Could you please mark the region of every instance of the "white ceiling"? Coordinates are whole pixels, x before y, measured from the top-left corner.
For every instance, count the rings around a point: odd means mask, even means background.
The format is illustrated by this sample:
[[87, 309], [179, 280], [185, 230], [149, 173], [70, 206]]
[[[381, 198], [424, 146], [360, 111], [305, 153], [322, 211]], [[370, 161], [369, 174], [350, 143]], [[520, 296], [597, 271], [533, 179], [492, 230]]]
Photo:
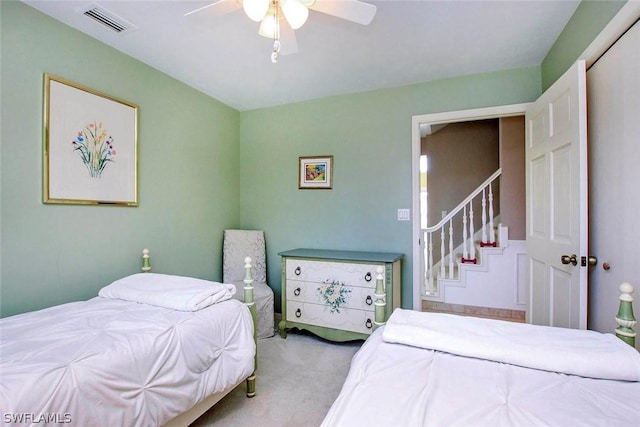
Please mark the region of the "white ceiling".
[[[224, 15], [213, 14], [214, 7], [186, 17], [186, 13], [215, 1], [149, 0], [143, 1], [101, 0], [97, 1], [23, 0], [27, 4], [241, 111], [336, 95], [404, 85], [451, 77], [540, 64], [578, 5], [579, 0], [444, 1], [402, 0], [366, 1], [377, 6], [377, 13], [370, 25], [364, 26], [312, 10], [306, 24], [296, 32], [298, 53], [281, 56], [277, 64], [272, 64], [270, 58], [272, 41], [257, 34], [258, 24], [248, 19], [241, 8]], [[136, 29], [118, 34], [78, 12], [93, 4], [97, 4], [135, 25]]]

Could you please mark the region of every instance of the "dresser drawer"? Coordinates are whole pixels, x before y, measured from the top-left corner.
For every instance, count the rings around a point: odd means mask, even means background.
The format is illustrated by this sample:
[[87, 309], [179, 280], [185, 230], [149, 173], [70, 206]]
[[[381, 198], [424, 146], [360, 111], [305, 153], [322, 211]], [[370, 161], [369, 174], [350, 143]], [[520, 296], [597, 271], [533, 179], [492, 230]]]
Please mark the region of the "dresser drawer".
[[331, 311], [332, 310], [344, 308], [357, 309], [369, 311], [374, 311], [375, 292], [374, 288], [357, 287], [335, 284], [328, 283], [306, 282], [296, 280], [291, 280], [287, 282], [286, 295], [286, 300], [293, 301], [327, 305]]
[[[338, 280], [348, 286], [375, 287], [376, 279], [376, 269], [382, 265], [324, 261], [313, 261], [301, 259], [286, 259], [286, 280], [298, 280], [308, 282], [315, 282], [322, 283]], [[384, 276], [384, 264], [382, 267]]]
[[287, 316], [286, 320], [290, 322], [297, 322], [312, 325], [348, 331], [359, 333], [370, 334], [373, 328], [374, 317], [373, 312], [353, 309], [342, 309], [338, 312], [329, 313], [329, 309], [325, 306], [316, 304], [293, 301], [287, 301]]

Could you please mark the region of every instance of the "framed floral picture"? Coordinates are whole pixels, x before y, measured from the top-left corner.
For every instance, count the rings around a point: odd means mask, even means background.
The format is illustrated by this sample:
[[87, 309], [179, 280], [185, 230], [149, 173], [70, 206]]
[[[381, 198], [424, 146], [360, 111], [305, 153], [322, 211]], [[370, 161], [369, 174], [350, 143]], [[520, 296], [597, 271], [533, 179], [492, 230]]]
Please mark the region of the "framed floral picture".
[[332, 189], [333, 173], [333, 156], [308, 156], [299, 158], [299, 189]]
[[138, 206], [137, 169], [138, 165], [137, 128], [137, 106], [55, 76], [44, 74], [43, 203]]

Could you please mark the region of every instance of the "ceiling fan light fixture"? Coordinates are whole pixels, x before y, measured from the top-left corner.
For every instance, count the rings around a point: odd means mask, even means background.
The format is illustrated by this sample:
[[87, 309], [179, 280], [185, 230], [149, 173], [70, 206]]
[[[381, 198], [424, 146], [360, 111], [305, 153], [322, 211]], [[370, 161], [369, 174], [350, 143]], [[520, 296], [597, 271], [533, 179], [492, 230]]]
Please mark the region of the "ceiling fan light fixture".
[[243, 5], [243, 9], [248, 17], [255, 22], [259, 22], [264, 19], [270, 7], [270, 0], [243, 0], [242, 5]]
[[290, 26], [294, 30], [299, 29], [306, 21], [308, 17], [309, 13], [308, 8], [298, 0], [280, 0], [280, 6], [285, 17]]
[[267, 12], [261, 22], [259, 29], [259, 35], [272, 39], [279, 39], [280, 35], [279, 20], [277, 16], [275, 8], [271, 7]]

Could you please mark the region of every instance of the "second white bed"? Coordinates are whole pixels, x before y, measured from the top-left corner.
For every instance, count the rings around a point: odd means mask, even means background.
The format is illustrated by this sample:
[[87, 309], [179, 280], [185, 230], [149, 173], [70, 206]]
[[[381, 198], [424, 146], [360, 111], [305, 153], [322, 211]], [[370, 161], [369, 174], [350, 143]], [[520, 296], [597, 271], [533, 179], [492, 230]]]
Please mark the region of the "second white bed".
[[[640, 425], [640, 382], [586, 377], [523, 367], [505, 363], [402, 344], [387, 342], [382, 337], [389, 324], [373, 333], [353, 359], [349, 373], [340, 394], [323, 422], [322, 426], [404, 426], [465, 426], [599, 426]], [[622, 342], [612, 341], [623, 353], [631, 355], [631, 377], [638, 375], [637, 352]], [[603, 363], [594, 356], [593, 364]], [[530, 347], [532, 352], [541, 349]], [[625, 367], [616, 366], [620, 371]]]

